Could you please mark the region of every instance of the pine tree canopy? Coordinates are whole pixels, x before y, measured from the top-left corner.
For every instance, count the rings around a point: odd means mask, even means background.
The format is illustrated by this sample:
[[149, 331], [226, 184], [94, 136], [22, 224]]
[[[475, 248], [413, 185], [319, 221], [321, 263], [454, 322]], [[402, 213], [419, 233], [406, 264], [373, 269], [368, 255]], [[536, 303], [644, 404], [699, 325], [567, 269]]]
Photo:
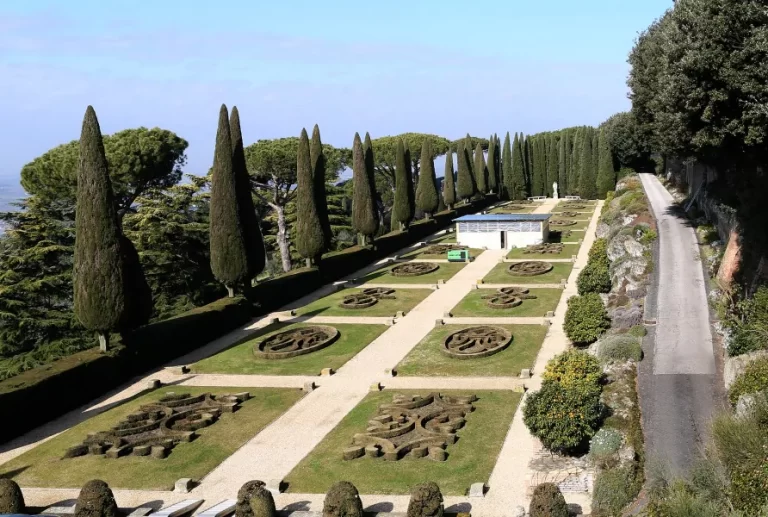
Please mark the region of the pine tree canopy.
[[425, 213], [429, 217], [437, 211], [439, 206], [439, 195], [437, 189], [437, 183], [431, 144], [431, 141], [425, 141], [422, 146], [421, 156], [420, 160], [421, 166], [416, 193], [416, 208]]

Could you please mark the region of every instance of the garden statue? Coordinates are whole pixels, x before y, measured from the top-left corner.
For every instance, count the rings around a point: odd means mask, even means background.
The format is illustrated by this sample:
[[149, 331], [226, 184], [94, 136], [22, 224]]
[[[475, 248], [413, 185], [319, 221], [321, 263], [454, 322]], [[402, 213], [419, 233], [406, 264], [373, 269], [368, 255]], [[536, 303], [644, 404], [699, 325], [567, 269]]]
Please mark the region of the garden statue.
[[554, 182], [553, 185], [553, 199], [559, 199], [558, 192], [558, 186], [557, 182]]

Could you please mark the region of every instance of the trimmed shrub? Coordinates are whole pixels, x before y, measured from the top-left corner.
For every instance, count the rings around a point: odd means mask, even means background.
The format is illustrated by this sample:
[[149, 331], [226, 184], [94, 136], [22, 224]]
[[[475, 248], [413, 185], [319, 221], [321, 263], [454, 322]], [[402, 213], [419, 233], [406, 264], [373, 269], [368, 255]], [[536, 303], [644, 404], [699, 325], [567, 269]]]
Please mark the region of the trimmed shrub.
[[627, 333], [632, 336], [636, 337], [641, 338], [647, 335], [647, 330], [644, 325], [636, 325], [632, 327], [631, 327]]
[[607, 254], [607, 239], [603, 238], [597, 238], [594, 242], [588, 253], [588, 262], [599, 262], [603, 263], [607, 266], [609, 264], [609, 260]]
[[250, 507], [253, 517], [276, 517], [277, 514], [274, 500], [270, 491], [263, 487], [259, 487], [251, 493], [250, 503]]
[[590, 441], [590, 447], [589, 454], [592, 459], [596, 461], [601, 461], [616, 454], [619, 450], [624, 440], [623, 435], [617, 430], [609, 428], [604, 428], [597, 431]]
[[362, 503], [356, 488], [352, 483], [345, 481], [340, 481], [331, 486], [324, 499], [323, 512], [323, 517], [363, 517], [363, 510]]
[[602, 411], [599, 391], [585, 390], [577, 390], [565, 387], [558, 382], [544, 380], [540, 390], [529, 396], [524, 409], [524, 422], [532, 434], [540, 439], [543, 445], [549, 450], [560, 453], [571, 452], [583, 446], [585, 441], [593, 436], [600, 423]]
[[252, 480], [243, 484], [238, 491], [235, 512], [235, 517], [253, 517], [254, 515], [251, 505], [251, 499], [255, 493], [264, 488], [265, 484], [263, 481], [257, 480]]
[[542, 483], [535, 487], [529, 507], [529, 513], [530, 517], [569, 517], [567, 504], [559, 488], [554, 483]]
[[634, 498], [632, 487], [634, 480], [633, 470], [627, 467], [600, 471], [595, 479], [593, 491], [592, 506], [593, 515], [619, 517], [622, 515], [622, 509], [632, 502]]
[[22, 492], [17, 483], [9, 479], [0, 479], [0, 514], [21, 514], [25, 513], [26, 509]]
[[600, 391], [600, 380], [602, 376], [602, 369], [598, 360], [593, 356], [583, 351], [571, 349], [556, 356], [548, 362], [542, 375], [542, 379], [557, 382], [567, 389], [580, 389], [588, 391]]
[[75, 517], [118, 517], [118, 509], [112, 492], [108, 485], [104, 481], [98, 480], [91, 480], [84, 485], [79, 494], [75, 508]]
[[433, 482], [426, 482], [417, 485], [412, 489], [407, 512], [407, 517], [442, 517], [444, 511], [442, 494], [437, 484]]
[[598, 356], [603, 362], [624, 361], [632, 360], [639, 361], [642, 359], [643, 352], [638, 338], [627, 334], [623, 334], [605, 336], [599, 343]]
[[589, 293], [606, 293], [610, 292], [612, 285], [611, 279], [608, 267], [604, 264], [599, 262], [591, 262], [586, 265], [577, 278], [577, 287], [579, 295], [583, 295]]
[[729, 400], [734, 406], [741, 395], [760, 392], [768, 390], [768, 357], [755, 360], [746, 367], [744, 373], [736, 378], [729, 390]]
[[600, 296], [596, 293], [589, 293], [582, 296], [577, 296], [569, 298], [567, 303], [568, 307], [565, 316], [564, 329], [569, 339], [576, 345], [587, 345], [597, 340], [604, 331], [610, 328], [610, 322]]

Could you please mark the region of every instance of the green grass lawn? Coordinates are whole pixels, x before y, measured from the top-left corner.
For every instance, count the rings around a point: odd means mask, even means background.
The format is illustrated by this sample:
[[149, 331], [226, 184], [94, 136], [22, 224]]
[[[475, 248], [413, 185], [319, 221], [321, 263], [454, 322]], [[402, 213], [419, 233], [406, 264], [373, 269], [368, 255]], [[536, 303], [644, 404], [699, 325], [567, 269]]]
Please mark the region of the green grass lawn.
[[[555, 216], [550, 220], [550, 230], [561, 230], [559, 229], [573, 230], [577, 229], [582, 230], [587, 228], [589, 222], [587, 214], [584, 213], [585, 217], [581, 217], [569, 218], [559, 217]], [[577, 224], [563, 227], [555, 226], [551, 225], [552, 220], [558, 220], [573, 221]]]
[[577, 254], [578, 246], [565, 245], [562, 252], [555, 254], [525, 253], [526, 248], [522, 247], [513, 249], [507, 254], [507, 258], [512, 259], [527, 259], [536, 260], [559, 259], [570, 259], [572, 255]]
[[322, 369], [328, 367], [337, 369], [358, 353], [388, 328], [384, 325], [352, 324], [335, 324], [329, 325], [339, 329], [340, 335], [336, 342], [325, 348], [308, 354], [292, 358], [272, 360], [258, 357], [254, 354], [254, 346], [264, 338], [277, 332], [290, 328], [311, 326], [305, 323], [279, 323], [259, 330], [248, 340], [198, 362], [191, 366], [192, 372], [199, 373], [250, 374], [263, 375], [319, 375]]
[[[570, 232], [570, 235], [562, 236], [562, 232], [558, 230], [554, 230], [550, 229], [549, 236], [549, 242], [578, 243], [579, 240], [583, 240], [585, 232]], [[567, 229], [564, 233], [568, 233]], [[578, 246], [575, 248], [578, 249]]]
[[488, 307], [487, 302], [483, 297], [496, 293], [495, 289], [474, 289], [458, 303], [450, 312], [456, 317], [477, 317], [486, 316], [509, 317], [544, 317], [547, 311], [554, 311], [563, 292], [563, 289], [531, 289], [529, 294], [538, 297], [534, 299], [525, 299], [522, 304], [516, 307], [505, 309], [499, 309]]
[[431, 289], [404, 289], [398, 290], [394, 293], [395, 299], [379, 299], [375, 305], [364, 309], [349, 309], [338, 306], [345, 296], [362, 292], [362, 289], [345, 289], [315, 301], [303, 307], [297, 311], [297, 315], [338, 316], [394, 317], [397, 311], [403, 311], [408, 312], [430, 294], [435, 292]]
[[483, 279], [484, 283], [497, 284], [508, 284], [512, 285], [519, 284], [556, 284], [560, 283], [561, 279], [566, 279], [570, 273], [574, 263], [569, 262], [567, 263], [552, 263], [553, 269], [545, 274], [532, 276], [514, 276], [506, 272], [511, 263], [501, 263], [495, 266]]
[[[428, 244], [428, 245], [419, 250], [414, 251], [404, 255], [405, 258], [418, 260], [419, 259], [447, 259], [447, 253], [436, 254], [428, 252], [432, 244]], [[469, 248], [470, 256], [473, 258], [475, 258], [481, 254], [485, 250], [483, 249]], [[450, 244], [449, 242], [444, 244]]]
[[506, 349], [489, 357], [469, 359], [455, 359], [444, 354], [441, 350], [444, 338], [457, 331], [474, 325], [453, 325], [449, 324], [432, 330], [397, 366], [397, 376], [439, 376], [444, 377], [461, 376], [480, 377], [503, 376], [518, 376], [521, 369], [532, 367], [547, 331], [547, 327], [543, 325], [497, 325], [512, 331], [513, 341]]
[[[466, 416], [466, 425], [458, 431], [458, 442], [447, 447], [448, 459], [443, 462], [406, 457], [398, 461], [386, 461], [381, 458], [364, 457], [349, 461], [342, 460], [342, 450], [350, 444], [354, 434], [365, 431], [368, 421], [376, 415], [379, 404], [391, 402], [396, 391], [384, 391], [370, 394], [343, 419], [308, 456], [303, 459], [287, 476], [288, 492], [301, 493], [325, 493], [333, 483], [343, 480], [353, 483], [362, 494], [407, 494], [415, 484], [428, 481], [437, 481], [443, 495], [465, 495], [472, 483], [488, 480], [521, 397], [520, 393], [509, 391], [467, 391], [445, 392], [449, 395], [474, 394], [479, 398], [474, 404], [476, 410]], [[409, 395], [430, 392], [424, 391], [401, 392]]]
[[499, 207], [494, 209], [490, 211], [490, 213], [497, 214], [530, 214], [536, 209], [538, 205], [526, 205], [525, 204], [526, 208], [519, 210], [511, 210], [506, 207]]
[[407, 277], [400, 277], [389, 274], [389, 270], [396, 265], [401, 263], [391, 264], [367, 275], [360, 280], [364, 283], [401, 284], [435, 284], [441, 279], [446, 281], [452, 277], [467, 264], [465, 263], [439, 263], [439, 269], [431, 273], [417, 276]]
[[[100, 479], [108, 483], [112, 489], [135, 489], [172, 490], [176, 480], [185, 477], [200, 479], [238, 449], [302, 397], [302, 392], [296, 389], [217, 387], [188, 387], [179, 386], [161, 388], [132, 400], [94, 417], [35, 447], [0, 467], [0, 477], [8, 477], [27, 487], [81, 488], [90, 479]], [[130, 456], [113, 459], [90, 455], [66, 459], [61, 458], [67, 448], [81, 443], [88, 433], [107, 430], [141, 406], [161, 398], [168, 391], [195, 394], [210, 392], [214, 394], [250, 392], [253, 397], [242, 404], [241, 408], [233, 414], [224, 413], [216, 423], [198, 431], [199, 437], [190, 443], [179, 443], [165, 459]]]
[[456, 234], [454, 231], [443, 236], [430, 241], [429, 244], [435, 244], [446, 243], [444, 244], [456, 243]]

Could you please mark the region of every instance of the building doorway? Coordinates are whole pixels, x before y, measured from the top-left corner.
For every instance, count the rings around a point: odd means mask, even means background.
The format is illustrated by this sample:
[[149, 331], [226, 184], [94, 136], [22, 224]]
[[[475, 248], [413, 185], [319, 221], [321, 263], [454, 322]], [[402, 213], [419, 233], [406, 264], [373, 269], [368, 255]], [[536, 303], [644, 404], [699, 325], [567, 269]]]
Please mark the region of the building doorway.
[[501, 249], [506, 249], [506, 233], [505, 231], [501, 231], [500, 233], [500, 237]]

